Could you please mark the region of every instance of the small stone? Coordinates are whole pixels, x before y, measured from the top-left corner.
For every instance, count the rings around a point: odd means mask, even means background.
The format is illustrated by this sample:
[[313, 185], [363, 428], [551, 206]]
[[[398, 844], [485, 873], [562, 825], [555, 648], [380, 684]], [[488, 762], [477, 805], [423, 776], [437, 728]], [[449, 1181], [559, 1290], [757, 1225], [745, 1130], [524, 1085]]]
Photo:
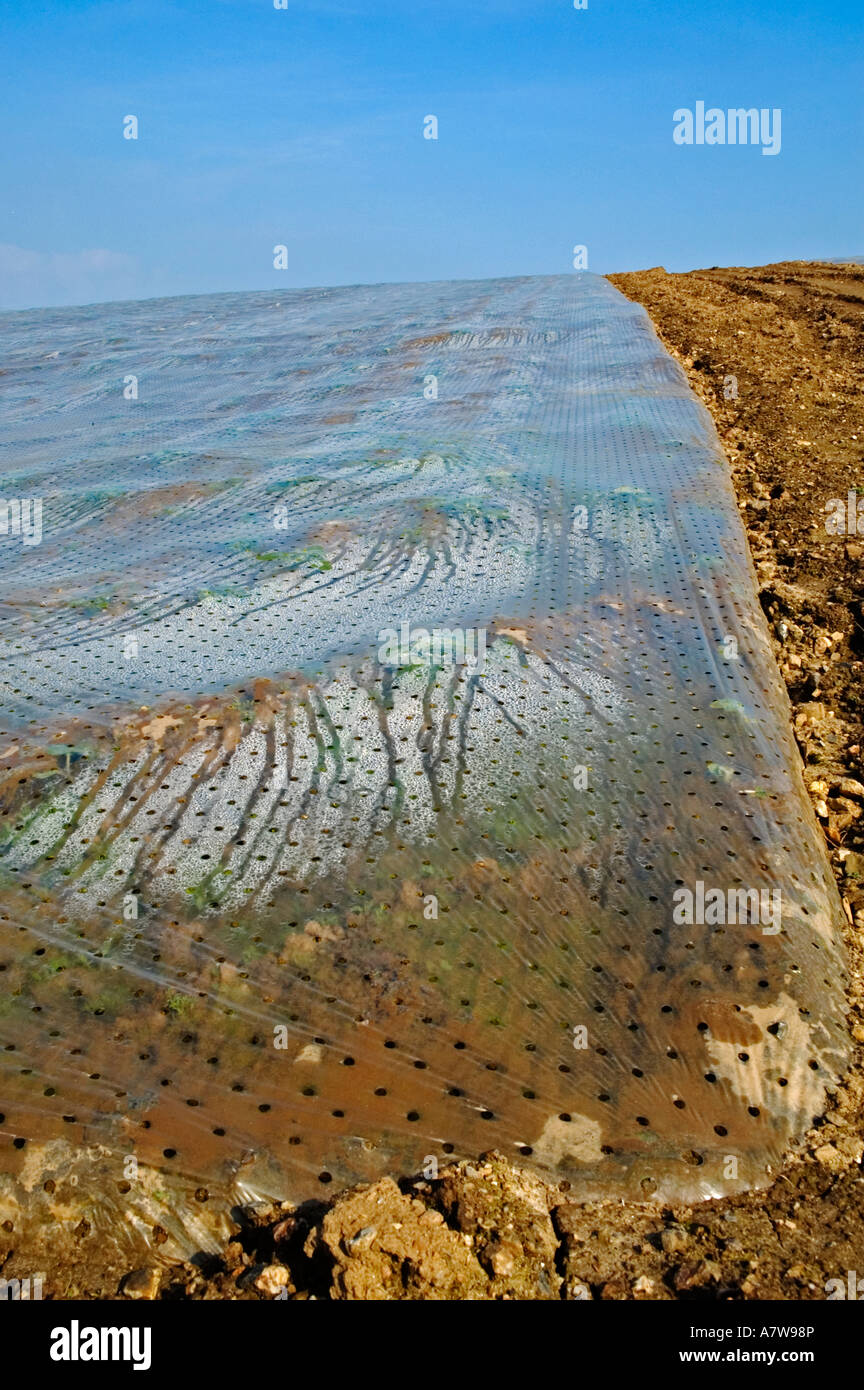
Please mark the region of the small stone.
[[254, 1281], [254, 1287], [261, 1293], [270, 1297], [275, 1297], [284, 1290], [288, 1291], [289, 1287], [293, 1287], [289, 1270], [285, 1266], [278, 1264], [271, 1264], [261, 1271]]
[[507, 1278], [512, 1275], [515, 1269], [521, 1252], [519, 1247], [511, 1241], [495, 1241], [486, 1247], [483, 1258], [483, 1262], [494, 1276], [501, 1278]]
[[[354, 1255], [370, 1247], [377, 1233], [376, 1226], [370, 1225], [360, 1229], [351, 1237], [345, 1240], [344, 1247], [347, 1254]], [[400, 1228], [397, 1224], [396, 1229]]]
[[273, 1227], [272, 1236], [274, 1243], [278, 1244], [283, 1243], [291, 1239], [297, 1232], [299, 1228], [299, 1224], [298, 1219], [295, 1213], [290, 1213]]
[[852, 851], [848, 854], [844, 861], [844, 873], [847, 878], [864, 880], [864, 854]]
[[157, 1299], [161, 1282], [161, 1270], [155, 1267], [143, 1267], [126, 1275], [121, 1284], [121, 1291], [126, 1297], [151, 1301]]
[[859, 781], [853, 778], [843, 777], [835, 784], [833, 789], [836, 794], [857, 799], [864, 799], [864, 785]]
[[675, 1227], [665, 1228], [661, 1235], [661, 1245], [664, 1252], [668, 1254], [678, 1253], [687, 1249], [689, 1243], [685, 1232]]
[[832, 1171], [841, 1171], [847, 1166], [843, 1157], [837, 1148], [830, 1144], [825, 1144], [814, 1150], [814, 1156], [818, 1162]]
[[697, 1262], [688, 1262], [682, 1265], [676, 1273], [674, 1283], [677, 1291], [686, 1291], [691, 1289], [703, 1287], [713, 1282], [717, 1282], [720, 1277], [720, 1267], [713, 1261], [704, 1260]]
[[633, 1292], [637, 1294], [644, 1294], [650, 1296], [654, 1291], [654, 1282], [647, 1275], [642, 1275], [633, 1284]]

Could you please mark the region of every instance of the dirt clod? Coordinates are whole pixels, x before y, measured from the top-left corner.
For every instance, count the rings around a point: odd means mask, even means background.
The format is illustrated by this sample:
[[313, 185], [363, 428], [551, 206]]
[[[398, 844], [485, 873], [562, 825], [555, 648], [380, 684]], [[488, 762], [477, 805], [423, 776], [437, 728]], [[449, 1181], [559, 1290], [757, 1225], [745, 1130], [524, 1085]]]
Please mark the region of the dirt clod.
[[145, 1300], [154, 1300], [158, 1298], [162, 1275], [160, 1269], [153, 1267], [145, 1267], [126, 1274], [121, 1284], [121, 1291], [127, 1298]]

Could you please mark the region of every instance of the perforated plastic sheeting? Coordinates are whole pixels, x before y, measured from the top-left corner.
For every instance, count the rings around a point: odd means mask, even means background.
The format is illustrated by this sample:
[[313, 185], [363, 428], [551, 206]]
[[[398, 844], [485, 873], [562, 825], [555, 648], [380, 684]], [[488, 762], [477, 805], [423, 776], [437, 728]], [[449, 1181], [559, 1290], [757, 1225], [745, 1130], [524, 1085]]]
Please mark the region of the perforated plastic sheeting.
[[846, 1057], [837, 898], [806, 797], [726, 465], [710, 422], [643, 314], [603, 279], [583, 276], [214, 296], [4, 315], [4, 494], [42, 501], [42, 542], [0, 535], [4, 907], [0, 924], [3, 1200], [52, 1214], [39, 1182], [87, 1168], [106, 1231], [153, 1215], [161, 1202], [201, 1240], [193, 1190], [294, 1196], [497, 1147], [589, 1192], [696, 1198], [765, 1182], [789, 1142], [807, 1128]]

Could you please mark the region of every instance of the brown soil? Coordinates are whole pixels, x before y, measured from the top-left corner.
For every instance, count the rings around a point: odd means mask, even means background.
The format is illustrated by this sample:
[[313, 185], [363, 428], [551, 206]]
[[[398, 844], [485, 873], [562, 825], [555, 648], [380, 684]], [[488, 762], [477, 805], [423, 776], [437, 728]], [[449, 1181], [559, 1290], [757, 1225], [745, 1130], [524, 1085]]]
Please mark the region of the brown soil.
[[[827, 533], [825, 504], [864, 482], [864, 267], [792, 263], [752, 269], [718, 269], [673, 275], [661, 269], [609, 277], [629, 298], [640, 301], [709, 410], [726, 448], [782, 673], [787, 684], [806, 777], [844, 900], [851, 967], [849, 1020], [857, 1061], [821, 1119], [770, 1190], [687, 1207], [568, 1201], [568, 1183], [553, 1187], [497, 1155], [444, 1168], [436, 1179], [414, 1175], [397, 1184], [389, 1178], [295, 1210], [282, 1203], [244, 1211], [222, 1257], [134, 1271], [103, 1295], [140, 1298], [531, 1299], [823, 1299], [827, 1282], [864, 1269], [864, 689], [864, 515], [861, 536]], [[62, 1274], [46, 1283], [45, 1296], [63, 1297]], [[0, 1242], [0, 1269], [15, 1262]]]
[[804, 1159], [766, 1194], [750, 1195], [690, 1207], [568, 1202], [566, 1182], [556, 1189], [495, 1153], [443, 1169], [436, 1181], [387, 1179], [340, 1194], [332, 1203], [249, 1208], [222, 1256], [200, 1267], [189, 1264], [135, 1271], [120, 1284], [121, 1294], [134, 1298], [426, 1300], [825, 1299], [825, 1281], [860, 1268], [864, 1244], [861, 1226], [861, 1179], [836, 1129], [830, 1155]]

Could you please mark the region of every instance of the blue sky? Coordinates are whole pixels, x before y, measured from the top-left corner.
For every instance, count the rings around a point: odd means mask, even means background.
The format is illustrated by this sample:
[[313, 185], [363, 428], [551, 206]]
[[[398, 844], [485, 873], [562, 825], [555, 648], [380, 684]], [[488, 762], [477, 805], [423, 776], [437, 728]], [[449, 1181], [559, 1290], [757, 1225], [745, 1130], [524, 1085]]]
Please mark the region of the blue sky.
[[[570, 0], [288, 0], [284, 11], [262, 0], [0, 0], [0, 110], [3, 172], [0, 214], [0, 307], [11, 308], [226, 290], [568, 272], [575, 243], [587, 245], [589, 269], [605, 272], [662, 264], [673, 269], [864, 253], [862, 176], [864, 16], [861, 0], [592, 0], [578, 12]], [[677, 146], [672, 139], [673, 112], [701, 100], [714, 107], [782, 108], [782, 150], [774, 158], [751, 146]], [[137, 141], [123, 139], [123, 118], [133, 113], [140, 123]], [[438, 116], [439, 140], [423, 139], [423, 119]], [[287, 269], [272, 268], [276, 244], [287, 246]]]

